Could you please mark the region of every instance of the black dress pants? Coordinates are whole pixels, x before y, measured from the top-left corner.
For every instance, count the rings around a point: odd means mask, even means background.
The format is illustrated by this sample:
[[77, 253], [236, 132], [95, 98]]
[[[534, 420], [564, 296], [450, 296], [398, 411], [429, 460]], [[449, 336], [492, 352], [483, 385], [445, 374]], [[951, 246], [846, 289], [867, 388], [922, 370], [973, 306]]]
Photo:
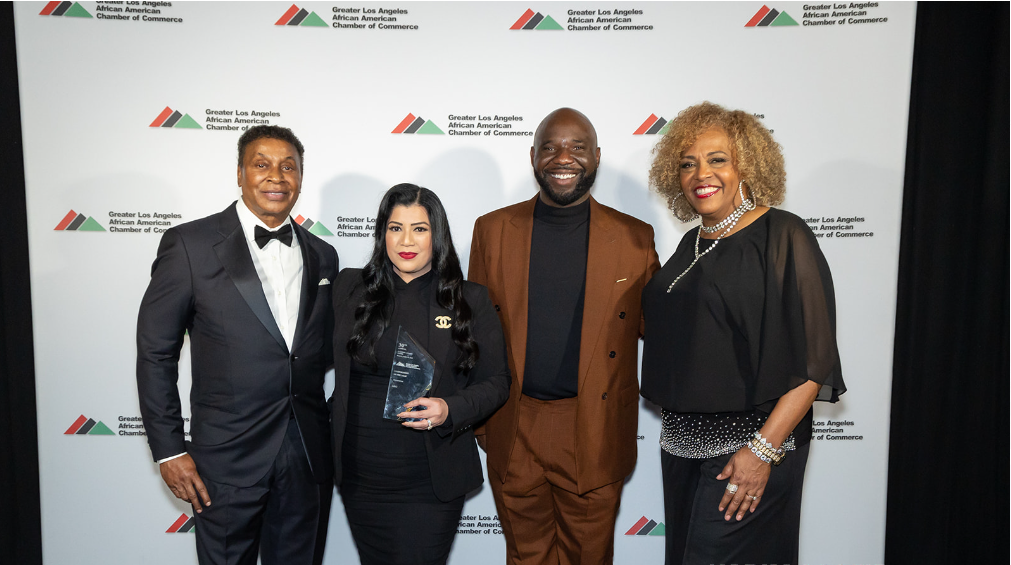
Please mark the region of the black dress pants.
[[719, 504], [729, 480], [715, 480], [733, 454], [707, 459], [687, 459], [671, 455], [661, 449], [665, 511], [666, 565], [797, 565], [798, 559], [800, 517], [803, 484], [810, 443], [788, 453], [780, 466], [773, 466], [760, 503], [754, 513], [747, 512], [739, 523], [733, 515], [730, 521], [724, 520], [725, 511], [719, 511]]
[[256, 565], [258, 553], [263, 565], [319, 565], [322, 560], [333, 490], [332, 479], [317, 485], [312, 475], [295, 420], [291, 417], [286, 434], [273, 465], [267, 475], [251, 487], [238, 487], [203, 479], [212, 503], [194, 517], [198, 560], [201, 565]]

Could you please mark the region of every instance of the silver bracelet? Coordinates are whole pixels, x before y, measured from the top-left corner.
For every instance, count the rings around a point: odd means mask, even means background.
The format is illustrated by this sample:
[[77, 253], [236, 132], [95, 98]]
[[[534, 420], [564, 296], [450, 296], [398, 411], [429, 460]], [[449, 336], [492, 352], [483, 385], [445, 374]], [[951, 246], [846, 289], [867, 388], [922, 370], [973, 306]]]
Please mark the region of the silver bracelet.
[[[749, 440], [749, 444], [752, 448], [752, 451], [766, 462], [771, 462], [778, 466], [782, 461], [785, 456], [785, 452], [783, 448], [774, 448], [772, 444], [767, 439], [762, 437], [760, 431], [756, 430], [754, 434], [754, 439]], [[757, 450], [762, 452], [763, 457], [755, 450]]]
[[747, 445], [749, 446], [752, 453], [761, 460], [765, 463], [772, 464], [773, 460], [769, 457], [765, 455], [761, 449], [752, 441], [754, 440], [749, 440]]

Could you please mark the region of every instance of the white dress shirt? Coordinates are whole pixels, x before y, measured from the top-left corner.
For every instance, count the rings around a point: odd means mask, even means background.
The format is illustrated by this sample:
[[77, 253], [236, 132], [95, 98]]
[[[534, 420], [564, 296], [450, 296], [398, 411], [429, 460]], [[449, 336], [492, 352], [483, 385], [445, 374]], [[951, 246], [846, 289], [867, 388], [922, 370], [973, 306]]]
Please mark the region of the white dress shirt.
[[292, 347], [298, 317], [303, 271], [303, 262], [298, 239], [293, 230], [291, 246], [287, 246], [275, 239], [271, 240], [261, 250], [256, 243], [254, 237], [254, 227], [258, 225], [269, 231], [275, 231], [292, 222], [290, 217], [274, 229], [269, 228], [247, 208], [245, 204], [240, 200], [236, 207], [240, 221], [256, 272], [261, 282], [264, 294], [274, 319], [290, 351]]

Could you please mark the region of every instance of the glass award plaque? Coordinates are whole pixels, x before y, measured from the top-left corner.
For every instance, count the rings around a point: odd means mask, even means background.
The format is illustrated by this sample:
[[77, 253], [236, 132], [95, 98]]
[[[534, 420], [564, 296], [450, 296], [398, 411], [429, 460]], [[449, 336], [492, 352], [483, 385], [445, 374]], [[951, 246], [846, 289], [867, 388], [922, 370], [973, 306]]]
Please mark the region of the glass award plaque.
[[[431, 388], [436, 364], [434, 359], [417, 341], [408, 331], [400, 327], [398, 331], [398, 336], [391, 369], [388, 391], [383, 415], [384, 419], [400, 420], [396, 415], [402, 412], [404, 404], [412, 400], [425, 396]], [[418, 419], [409, 418], [405, 421], [417, 421]], [[414, 409], [421, 410], [421, 406]]]

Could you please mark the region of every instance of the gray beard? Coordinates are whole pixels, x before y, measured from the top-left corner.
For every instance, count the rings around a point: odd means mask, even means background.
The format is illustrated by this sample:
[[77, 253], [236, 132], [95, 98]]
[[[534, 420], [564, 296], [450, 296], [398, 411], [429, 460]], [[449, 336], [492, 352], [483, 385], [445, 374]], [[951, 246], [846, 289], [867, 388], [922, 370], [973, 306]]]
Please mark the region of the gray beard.
[[588, 192], [595, 182], [596, 170], [588, 174], [582, 174], [580, 180], [572, 191], [564, 194], [560, 194], [554, 191], [547, 179], [540, 171], [534, 170], [535, 178], [542, 190], [552, 202], [559, 206], [567, 206], [579, 200]]

